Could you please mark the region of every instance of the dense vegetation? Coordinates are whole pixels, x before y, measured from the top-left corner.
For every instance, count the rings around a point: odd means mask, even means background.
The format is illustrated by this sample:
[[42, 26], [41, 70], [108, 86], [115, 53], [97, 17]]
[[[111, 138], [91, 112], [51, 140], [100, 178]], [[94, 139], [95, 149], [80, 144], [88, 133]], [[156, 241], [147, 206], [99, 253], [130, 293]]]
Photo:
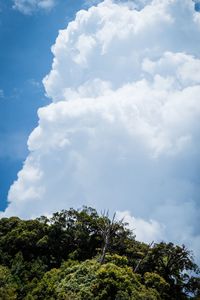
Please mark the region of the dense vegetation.
[[16, 217], [0, 219], [0, 299], [4, 300], [11, 299], [23, 299], [30, 300], [35, 299], [48, 300], [61, 299], [76, 300], [80, 299], [89, 300], [109, 300], [113, 299], [120, 300], [169, 300], [200, 299], [200, 281], [198, 275], [198, 267], [194, 262], [190, 252], [183, 246], [177, 246], [171, 243], [163, 243], [149, 245], [136, 241], [132, 232], [121, 222], [109, 219], [108, 215], [99, 216], [95, 209], [85, 207], [81, 210], [72, 209], [53, 214], [51, 218], [43, 217], [33, 220], [22, 220]]

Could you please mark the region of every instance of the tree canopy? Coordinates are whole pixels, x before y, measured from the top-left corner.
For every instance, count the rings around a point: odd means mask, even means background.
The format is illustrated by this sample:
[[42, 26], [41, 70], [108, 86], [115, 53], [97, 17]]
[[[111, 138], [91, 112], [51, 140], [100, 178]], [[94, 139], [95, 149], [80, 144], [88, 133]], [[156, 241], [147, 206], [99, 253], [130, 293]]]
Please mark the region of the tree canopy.
[[80, 210], [70, 209], [55, 213], [49, 218], [43, 216], [33, 220], [25, 220], [15, 217], [0, 219], [0, 299], [24, 299], [28, 300], [37, 299], [63, 299], [126, 300], [169, 300], [200, 299], [200, 288], [199, 271], [190, 251], [184, 246], [161, 242], [156, 244], [149, 245], [137, 241], [133, 232], [121, 221], [109, 218], [108, 214], [99, 215], [95, 209], [88, 207], [84, 207]]

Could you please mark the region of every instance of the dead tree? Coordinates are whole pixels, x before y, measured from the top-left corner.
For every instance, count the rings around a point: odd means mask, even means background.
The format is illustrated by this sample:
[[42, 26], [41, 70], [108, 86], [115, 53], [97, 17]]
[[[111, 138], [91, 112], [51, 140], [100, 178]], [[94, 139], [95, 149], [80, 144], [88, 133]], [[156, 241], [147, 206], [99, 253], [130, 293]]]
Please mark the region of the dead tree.
[[101, 235], [103, 239], [103, 243], [101, 255], [99, 262], [102, 264], [104, 263], [106, 254], [107, 252], [113, 236], [117, 231], [120, 225], [122, 225], [123, 221], [123, 220], [116, 222], [115, 217], [116, 217], [116, 213], [113, 214], [112, 220], [109, 219], [109, 211], [102, 213], [102, 223], [100, 226], [100, 235]]
[[145, 259], [149, 253], [149, 252], [151, 248], [154, 244], [154, 241], [150, 243], [147, 251], [143, 258], [140, 259], [137, 264], [134, 270], [134, 272], [137, 272], [138, 269], [141, 264]]

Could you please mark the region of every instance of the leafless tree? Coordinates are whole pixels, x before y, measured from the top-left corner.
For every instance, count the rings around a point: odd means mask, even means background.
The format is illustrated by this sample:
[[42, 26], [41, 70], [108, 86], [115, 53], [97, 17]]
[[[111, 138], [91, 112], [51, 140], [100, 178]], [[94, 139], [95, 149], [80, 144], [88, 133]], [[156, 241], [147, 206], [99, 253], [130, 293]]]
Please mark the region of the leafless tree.
[[154, 241], [150, 243], [147, 252], [146, 250], [146, 254], [143, 256], [144, 257], [140, 259], [137, 264], [134, 270], [134, 272], [138, 272], [136, 271], [140, 268], [139, 267], [141, 264], [145, 259], [149, 253], [150, 250], [154, 244]]
[[109, 246], [111, 242], [112, 237], [114, 236], [118, 229], [121, 224], [122, 226], [123, 220], [117, 221], [116, 220], [116, 213], [114, 213], [112, 219], [109, 218], [109, 211], [105, 212], [105, 210], [102, 214], [102, 223], [100, 227], [100, 233], [103, 239], [103, 243], [101, 256], [99, 261], [102, 265], [104, 263], [106, 254], [108, 250]]

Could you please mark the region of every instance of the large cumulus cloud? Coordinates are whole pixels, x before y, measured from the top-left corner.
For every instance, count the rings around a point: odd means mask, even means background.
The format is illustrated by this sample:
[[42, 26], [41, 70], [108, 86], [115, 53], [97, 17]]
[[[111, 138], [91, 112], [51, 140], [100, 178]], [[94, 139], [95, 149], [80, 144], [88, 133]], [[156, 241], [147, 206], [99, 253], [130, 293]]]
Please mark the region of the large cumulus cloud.
[[99, 209], [119, 210], [118, 216], [125, 216], [138, 233], [139, 238], [146, 240], [155, 239], [163, 239], [186, 244], [194, 249], [197, 256], [200, 243], [200, 233], [198, 225], [200, 213], [199, 198], [200, 104], [200, 16], [194, 9], [194, 3], [189, 0], [164, 0], [125, 2], [113, 2], [108, 0], [86, 10], [79, 11], [74, 21], [70, 23], [66, 29], [60, 31], [55, 44], [52, 48], [54, 59], [50, 73], [44, 79], [45, 92], [52, 100], [52, 104], [38, 110], [39, 122], [38, 127], [31, 134], [28, 141], [30, 153], [9, 192], [9, 205], [4, 214], [9, 215], [16, 214], [23, 217], [36, 216], [72, 206], [79, 207], [83, 204], [95, 206]]

